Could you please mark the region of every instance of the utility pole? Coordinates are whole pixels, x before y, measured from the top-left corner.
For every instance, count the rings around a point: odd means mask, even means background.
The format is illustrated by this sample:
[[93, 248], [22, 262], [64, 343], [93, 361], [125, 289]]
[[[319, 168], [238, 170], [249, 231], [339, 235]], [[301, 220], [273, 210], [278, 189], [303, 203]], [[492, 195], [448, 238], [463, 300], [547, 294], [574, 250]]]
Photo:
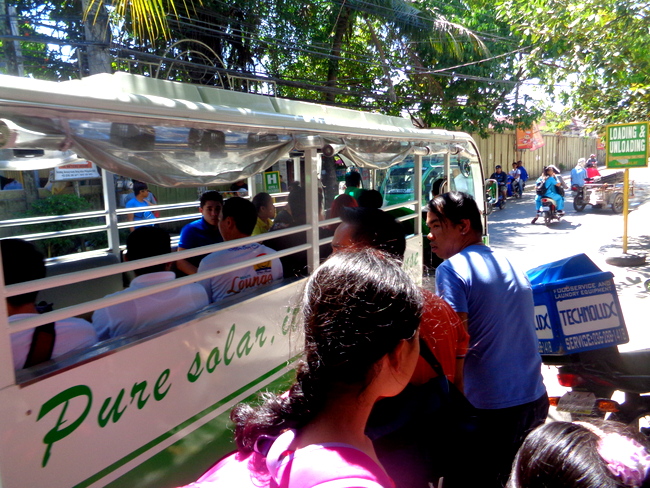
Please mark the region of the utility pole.
[[[22, 53], [20, 42], [16, 40], [12, 41], [7, 40], [3, 42], [6, 66], [6, 73], [10, 75], [24, 76], [24, 71]], [[0, 35], [4, 35], [19, 36], [16, 9], [15, 7], [6, 5], [5, 0], [0, 0]]]

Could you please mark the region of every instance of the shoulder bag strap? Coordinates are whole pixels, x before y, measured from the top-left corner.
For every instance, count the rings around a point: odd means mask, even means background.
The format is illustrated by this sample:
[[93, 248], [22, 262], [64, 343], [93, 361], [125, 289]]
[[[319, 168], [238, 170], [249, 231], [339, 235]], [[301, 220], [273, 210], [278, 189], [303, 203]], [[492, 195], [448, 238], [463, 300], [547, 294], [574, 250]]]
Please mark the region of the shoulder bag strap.
[[438, 376], [445, 377], [445, 375], [441, 365], [427, 344], [424, 339], [420, 338], [420, 354], [427, 362]]
[[33, 334], [29, 352], [24, 365], [23, 368], [27, 368], [51, 359], [56, 338], [55, 323], [53, 322], [35, 328]]

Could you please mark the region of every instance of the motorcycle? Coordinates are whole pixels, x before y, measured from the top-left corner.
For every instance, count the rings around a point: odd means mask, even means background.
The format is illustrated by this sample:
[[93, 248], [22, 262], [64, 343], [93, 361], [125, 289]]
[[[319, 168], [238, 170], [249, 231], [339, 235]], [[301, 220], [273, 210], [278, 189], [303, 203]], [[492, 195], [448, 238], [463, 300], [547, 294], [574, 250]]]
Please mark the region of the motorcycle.
[[557, 204], [555, 200], [549, 197], [542, 197], [541, 202], [542, 203], [541, 210], [541, 217], [544, 219], [544, 223], [547, 225], [551, 224], [554, 220], [560, 222], [562, 217], [557, 210]]
[[523, 194], [523, 183], [521, 179], [516, 180], [510, 175], [508, 175], [507, 192], [508, 196], [513, 196], [516, 198], [522, 198]]
[[[650, 349], [628, 352], [620, 352], [616, 346], [603, 348], [564, 356], [558, 372], [558, 381], [563, 386], [571, 388], [571, 391], [551, 401], [556, 404], [558, 411], [570, 414], [573, 420], [588, 417], [606, 418], [639, 428], [639, 419], [646, 417], [650, 420]], [[625, 400], [621, 403], [610, 399], [615, 391], [625, 392]], [[650, 433], [650, 428], [642, 427], [643, 432]], [[552, 360], [546, 364], [558, 364]]]

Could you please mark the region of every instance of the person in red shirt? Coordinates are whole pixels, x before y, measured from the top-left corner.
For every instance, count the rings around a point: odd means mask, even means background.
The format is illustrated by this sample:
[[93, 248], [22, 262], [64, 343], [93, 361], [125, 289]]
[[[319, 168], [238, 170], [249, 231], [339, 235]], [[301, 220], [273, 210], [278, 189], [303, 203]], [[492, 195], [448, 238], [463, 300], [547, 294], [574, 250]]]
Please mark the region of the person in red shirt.
[[[463, 392], [463, 368], [469, 340], [469, 336], [458, 315], [447, 302], [428, 290], [423, 290], [425, 304], [420, 329], [420, 334], [440, 364], [446, 377]], [[403, 226], [391, 216], [379, 209], [359, 208], [345, 208], [341, 214], [342, 222], [333, 235], [332, 247], [334, 252], [344, 249], [357, 249], [369, 247], [381, 250], [400, 260], [404, 258], [406, 244]], [[435, 373], [425, 359], [420, 356], [417, 367], [411, 380], [412, 384], [422, 384], [435, 377]]]

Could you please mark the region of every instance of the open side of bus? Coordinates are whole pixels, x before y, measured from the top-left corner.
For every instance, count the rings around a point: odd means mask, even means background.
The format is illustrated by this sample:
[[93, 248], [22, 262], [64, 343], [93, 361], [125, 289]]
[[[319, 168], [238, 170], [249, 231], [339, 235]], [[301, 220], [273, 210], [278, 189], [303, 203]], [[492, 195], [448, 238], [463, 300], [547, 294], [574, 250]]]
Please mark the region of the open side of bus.
[[[269, 259], [262, 257], [107, 298], [83, 300], [84, 291], [113, 292], [124, 272], [170, 261], [170, 255], [120, 263], [119, 229], [134, 225], [117, 219], [130, 211], [116, 208], [113, 173], [165, 186], [204, 186], [250, 178], [291, 154], [304, 156], [307, 224], [283, 230], [277, 234], [305, 233], [305, 244], [278, 252], [278, 256], [305, 251], [310, 270], [321, 262], [319, 229], [337, 220], [319, 221], [318, 190], [321, 155], [341, 154], [357, 166], [383, 171], [408, 159], [413, 167], [411, 199], [385, 208], [411, 207], [414, 232], [409, 239], [405, 265], [421, 278], [421, 200], [412, 197], [423, 194], [422, 157], [434, 157], [444, 162], [447, 187], [453, 189], [452, 161], [462, 160], [481, 183], [483, 179], [479, 154], [469, 134], [415, 128], [405, 119], [117, 73], [61, 83], [0, 76], [0, 148], [41, 148], [57, 152], [70, 150], [102, 167], [105, 210], [91, 214], [104, 219], [106, 224], [72, 230], [21, 236], [33, 239], [100, 230], [108, 234], [108, 248], [77, 259], [60, 260], [54, 265], [73, 269], [36, 281], [5, 286], [0, 272], [0, 486], [7, 488], [30, 486], [134, 486], [171, 487], [192, 481], [234, 446], [227, 416], [232, 406], [264, 389], [282, 389], [292, 380], [291, 364], [300, 354], [301, 344], [298, 299], [304, 279], [283, 280], [253, 294], [234, 296], [182, 317], [100, 343], [86, 350], [73, 352], [29, 369], [14, 371], [10, 334], [214, 276]], [[9, 323], [5, 298], [35, 290], [66, 295], [65, 305], [45, 314]], [[232, 247], [229, 242], [175, 253], [172, 261]], [[36, 162], [17, 160], [3, 163], [19, 169]], [[484, 205], [482, 188], [473, 191], [481, 209]], [[236, 241], [239, 245], [261, 240], [258, 236]], [[0, 227], [17, 224], [6, 220]], [[64, 214], [59, 219], [78, 218]]]

